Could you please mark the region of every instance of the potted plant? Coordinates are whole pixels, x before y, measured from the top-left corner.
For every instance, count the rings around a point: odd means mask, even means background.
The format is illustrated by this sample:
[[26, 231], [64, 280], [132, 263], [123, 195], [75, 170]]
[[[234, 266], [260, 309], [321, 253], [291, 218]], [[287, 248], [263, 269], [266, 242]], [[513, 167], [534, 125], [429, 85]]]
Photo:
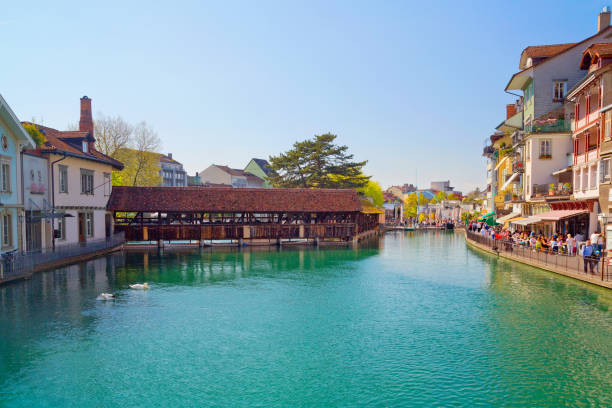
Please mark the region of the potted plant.
[[512, 197], [512, 201], [517, 201], [518, 199], [518, 194], [515, 192], [513, 192]]
[[563, 192], [566, 194], [570, 194], [571, 187], [570, 183], [564, 183], [562, 187]]
[[549, 196], [551, 196], [555, 195], [555, 190], [556, 192], [555, 185], [556, 184], [550, 184], [549, 187]]

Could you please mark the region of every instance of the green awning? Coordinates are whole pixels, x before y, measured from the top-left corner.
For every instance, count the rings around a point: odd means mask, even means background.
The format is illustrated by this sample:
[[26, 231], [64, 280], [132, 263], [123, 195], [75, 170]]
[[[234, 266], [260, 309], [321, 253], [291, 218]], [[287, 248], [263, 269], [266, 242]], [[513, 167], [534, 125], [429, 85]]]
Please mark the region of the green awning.
[[495, 216], [495, 212], [493, 211], [478, 218], [478, 221], [484, 221], [489, 218]]
[[490, 217], [485, 220], [485, 223], [490, 226], [494, 226], [498, 224], [494, 217]]

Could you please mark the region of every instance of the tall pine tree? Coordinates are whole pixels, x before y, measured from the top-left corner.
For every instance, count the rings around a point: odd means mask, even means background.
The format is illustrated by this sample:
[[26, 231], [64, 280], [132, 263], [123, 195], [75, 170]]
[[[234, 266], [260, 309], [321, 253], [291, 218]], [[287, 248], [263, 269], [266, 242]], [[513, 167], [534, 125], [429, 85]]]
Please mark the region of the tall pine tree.
[[292, 188], [360, 188], [366, 186], [370, 177], [363, 175], [362, 170], [367, 161], [353, 162], [353, 155], [348, 153], [348, 147], [333, 144], [337, 136], [328, 133], [303, 141], [294, 143], [293, 148], [286, 152], [269, 158], [271, 173], [268, 177], [268, 181], [275, 187]]

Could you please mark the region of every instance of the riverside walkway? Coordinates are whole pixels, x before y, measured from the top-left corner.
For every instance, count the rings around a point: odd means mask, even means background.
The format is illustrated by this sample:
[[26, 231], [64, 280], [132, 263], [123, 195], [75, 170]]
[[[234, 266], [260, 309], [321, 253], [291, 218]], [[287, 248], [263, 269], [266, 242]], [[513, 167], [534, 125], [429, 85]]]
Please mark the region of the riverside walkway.
[[595, 262], [591, 273], [590, 265], [587, 265], [587, 271], [585, 274], [585, 259], [581, 256], [571, 256], [541, 251], [536, 251], [529, 247], [525, 247], [517, 244], [505, 241], [484, 237], [478, 233], [465, 230], [466, 241], [467, 245], [501, 257], [562, 275], [589, 283], [608, 288], [612, 288], [612, 266], [609, 265], [611, 258], [602, 258]]

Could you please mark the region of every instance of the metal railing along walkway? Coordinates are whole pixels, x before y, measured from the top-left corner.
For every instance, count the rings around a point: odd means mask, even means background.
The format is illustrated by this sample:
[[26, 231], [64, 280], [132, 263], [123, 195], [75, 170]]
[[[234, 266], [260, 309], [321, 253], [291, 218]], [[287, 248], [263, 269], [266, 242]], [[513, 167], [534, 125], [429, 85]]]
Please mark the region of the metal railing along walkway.
[[548, 250], [543, 250], [539, 251], [529, 246], [520, 245], [510, 240], [500, 240], [483, 236], [480, 233], [466, 230], [466, 239], [475, 242], [488, 248], [495, 252], [504, 254], [519, 261], [538, 267], [538, 266], [546, 268], [552, 267], [562, 271], [599, 278], [603, 281], [609, 282], [612, 281], [612, 269], [609, 264], [612, 258], [606, 257], [583, 257], [579, 255], [569, 255]]
[[22, 252], [15, 251], [3, 254], [0, 258], [0, 281], [7, 280], [32, 273], [36, 269], [44, 268], [46, 264], [52, 265], [61, 260], [74, 258], [113, 248], [125, 242], [125, 233], [119, 232], [106, 239], [94, 240], [88, 241], [84, 243], [69, 244], [58, 246], [54, 249], [47, 249], [38, 251]]

